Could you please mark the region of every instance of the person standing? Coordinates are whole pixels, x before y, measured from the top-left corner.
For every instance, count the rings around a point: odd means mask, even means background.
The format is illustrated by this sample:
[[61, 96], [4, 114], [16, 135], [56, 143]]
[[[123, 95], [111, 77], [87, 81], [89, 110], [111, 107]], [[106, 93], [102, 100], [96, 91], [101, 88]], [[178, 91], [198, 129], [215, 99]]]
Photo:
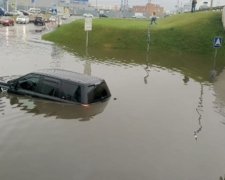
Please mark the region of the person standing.
[[157, 13], [153, 12], [153, 16], [151, 18], [151, 24], [154, 24], [152, 23], [157, 24], [156, 21], [157, 19], [156, 14]]
[[192, 7], [191, 12], [195, 12], [196, 8], [197, 0], [192, 0]]

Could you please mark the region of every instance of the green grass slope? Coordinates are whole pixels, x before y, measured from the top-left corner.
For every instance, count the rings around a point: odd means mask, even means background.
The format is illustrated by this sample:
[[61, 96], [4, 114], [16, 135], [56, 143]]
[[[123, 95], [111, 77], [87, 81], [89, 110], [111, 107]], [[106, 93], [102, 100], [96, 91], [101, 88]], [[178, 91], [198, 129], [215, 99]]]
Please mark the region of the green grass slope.
[[[166, 53], [170, 52], [181, 53], [208, 54], [212, 48], [212, 41], [215, 36], [220, 36], [225, 37], [225, 33], [222, 25], [221, 16], [221, 12], [199, 12], [197, 13], [187, 13], [168, 17], [158, 21], [158, 25], [150, 25], [151, 39], [151, 49], [154, 51], [158, 51]], [[149, 24], [149, 21], [129, 19], [93, 19], [93, 31], [89, 32], [89, 49], [106, 50], [116, 49], [125, 50], [129, 50], [146, 51], [147, 39], [147, 32]], [[86, 32], [84, 32], [84, 20], [79, 20], [65, 25], [50, 33], [43, 36], [43, 39], [57, 43], [79, 52], [80, 49], [85, 49], [86, 37]]]
[[200, 12], [196, 13], [190, 13], [182, 14], [170, 17], [165, 19], [152, 29], [153, 33], [153, 40], [152, 47], [158, 50], [163, 49], [167, 49], [171, 51], [178, 52], [182, 53], [207, 54], [212, 51], [214, 37], [218, 36], [225, 37], [225, 32], [222, 25], [222, 16], [221, 12]]

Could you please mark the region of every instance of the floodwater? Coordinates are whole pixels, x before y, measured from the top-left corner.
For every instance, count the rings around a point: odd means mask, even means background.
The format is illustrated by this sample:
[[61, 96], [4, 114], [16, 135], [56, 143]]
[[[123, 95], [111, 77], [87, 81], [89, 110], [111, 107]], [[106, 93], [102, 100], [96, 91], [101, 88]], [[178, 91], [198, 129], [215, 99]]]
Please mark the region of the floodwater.
[[[112, 93], [112, 97], [108, 102], [91, 105], [87, 107], [63, 104], [10, 94], [3, 92], [0, 96], [0, 180], [7, 180], [138, 180], [216, 180], [223, 179], [225, 172], [225, 121], [224, 72], [220, 74], [214, 82], [207, 81], [205, 74], [209, 73], [210, 68], [205, 67], [206, 71], [202, 72], [201, 68], [195, 66], [189, 71], [183, 60], [180, 64], [164, 62], [149, 63], [149, 58], [144, 55], [139, 57], [139, 63], [134, 59], [128, 59], [107, 58], [104, 53], [104, 59], [81, 57], [67, 51], [51, 43], [40, 40], [41, 32], [37, 33], [33, 25], [16, 25], [12, 27], [0, 27], [0, 79], [5, 81], [38, 69], [49, 68], [60, 68], [93, 75], [105, 79]], [[199, 69], [200, 74], [196, 74], [195, 68]]]

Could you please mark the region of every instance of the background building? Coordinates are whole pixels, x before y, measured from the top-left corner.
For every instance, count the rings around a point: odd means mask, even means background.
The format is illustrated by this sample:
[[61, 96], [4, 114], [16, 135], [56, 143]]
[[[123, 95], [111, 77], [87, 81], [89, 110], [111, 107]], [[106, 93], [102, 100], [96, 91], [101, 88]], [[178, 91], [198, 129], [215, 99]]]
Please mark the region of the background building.
[[133, 12], [138, 13], [142, 13], [146, 16], [151, 16], [153, 13], [154, 11], [158, 17], [159, 15], [159, 17], [164, 15], [164, 8], [156, 4], [150, 3], [148, 3], [144, 6], [133, 6], [133, 9], [132, 7]]

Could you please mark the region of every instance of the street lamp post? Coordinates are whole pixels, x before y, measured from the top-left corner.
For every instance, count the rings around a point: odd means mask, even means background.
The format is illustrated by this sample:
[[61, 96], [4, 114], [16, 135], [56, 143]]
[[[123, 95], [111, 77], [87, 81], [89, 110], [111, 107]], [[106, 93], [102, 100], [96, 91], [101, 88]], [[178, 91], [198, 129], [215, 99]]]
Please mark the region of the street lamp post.
[[211, 4], [210, 6], [212, 9], [213, 5], [213, 0], [211, 0]]
[[8, 0], [6, 0], [6, 9], [7, 13], [9, 10], [9, 4]]

